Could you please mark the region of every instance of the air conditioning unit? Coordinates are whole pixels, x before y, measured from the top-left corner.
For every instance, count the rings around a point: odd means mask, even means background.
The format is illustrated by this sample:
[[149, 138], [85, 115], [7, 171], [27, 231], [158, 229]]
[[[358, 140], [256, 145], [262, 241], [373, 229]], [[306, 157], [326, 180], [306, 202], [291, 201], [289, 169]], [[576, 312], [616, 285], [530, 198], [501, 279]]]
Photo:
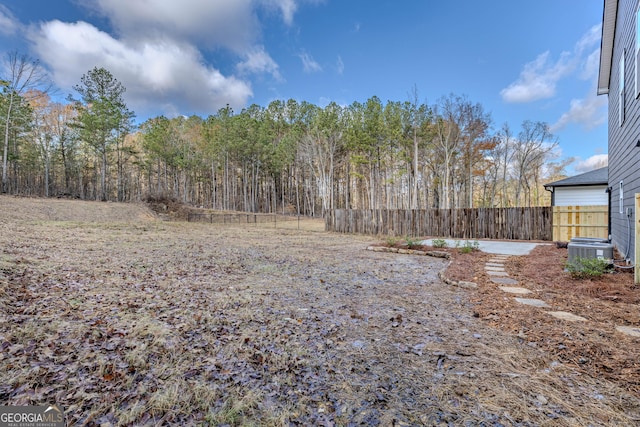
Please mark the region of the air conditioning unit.
[[568, 245], [568, 262], [572, 262], [577, 258], [596, 258], [605, 260], [611, 264], [613, 261], [613, 245], [609, 243], [600, 243], [592, 242], [594, 243], [571, 242]]

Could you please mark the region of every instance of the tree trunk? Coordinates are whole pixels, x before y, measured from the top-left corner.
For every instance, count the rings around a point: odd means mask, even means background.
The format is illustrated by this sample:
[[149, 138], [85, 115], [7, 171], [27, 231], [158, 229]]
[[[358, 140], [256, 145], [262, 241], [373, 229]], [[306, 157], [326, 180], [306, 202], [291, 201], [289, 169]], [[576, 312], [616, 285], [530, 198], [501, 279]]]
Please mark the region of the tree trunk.
[[9, 134], [11, 116], [13, 104], [14, 96], [13, 92], [10, 92], [9, 97], [9, 102], [7, 112], [5, 119], [4, 145], [3, 150], [2, 173], [2, 192], [6, 193], [8, 189], [8, 176], [7, 172], [8, 166]]

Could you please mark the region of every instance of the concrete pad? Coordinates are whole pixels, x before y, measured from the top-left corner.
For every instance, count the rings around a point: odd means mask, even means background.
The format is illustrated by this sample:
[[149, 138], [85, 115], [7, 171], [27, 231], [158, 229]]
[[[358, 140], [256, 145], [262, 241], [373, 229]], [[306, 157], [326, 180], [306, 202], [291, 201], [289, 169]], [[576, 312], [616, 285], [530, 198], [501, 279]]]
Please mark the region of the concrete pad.
[[491, 281], [494, 283], [504, 285], [517, 285], [519, 282], [517, 280], [507, 277], [491, 277]]
[[507, 273], [503, 271], [487, 271], [487, 274], [491, 276], [508, 276], [508, 273]]
[[[518, 241], [477, 240], [476, 239], [444, 239], [449, 247], [456, 247], [456, 241], [459, 246], [463, 246], [468, 241], [472, 243], [478, 242], [480, 250], [486, 253], [509, 255], [526, 255], [540, 243], [534, 243]], [[433, 239], [427, 239], [421, 243], [427, 245], [432, 245]]]
[[640, 337], [640, 327], [624, 326], [616, 326], [616, 330], [622, 333], [632, 336], [636, 337]]
[[503, 286], [498, 288], [503, 291], [508, 293], [524, 295], [527, 294], [532, 293], [531, 291], [525, 288], [519, 287], [509, 287]]
[[537, 299], [519, 298], [515, 298], [516, 301], [522, 304], [538, 307], [550, 307], [544, 301]]
[[569, 321], [587, 321], [587, 319], [583, 317], [575, 315], [571, 313], [562, 311], [558, 311], [556, 312], [549, 312], [550, 315], [559, 319]]

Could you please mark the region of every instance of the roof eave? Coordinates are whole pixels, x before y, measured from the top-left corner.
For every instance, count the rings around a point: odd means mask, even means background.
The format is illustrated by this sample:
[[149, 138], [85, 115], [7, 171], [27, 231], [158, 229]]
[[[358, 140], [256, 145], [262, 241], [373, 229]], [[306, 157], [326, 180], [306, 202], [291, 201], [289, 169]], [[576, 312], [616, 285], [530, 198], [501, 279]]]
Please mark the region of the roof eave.
[[613, 48], [617, 15], [618, 4], [618, 0], [604, 0], [601, 45], [597, 94], [599, 95], [608, 94], [609, 90], [613, 56]]
[[551, 183], [553, 184], [547, 184], [543, 186], [548, 187], [556, 188], [567, 187], [582, 187], [601, 186], [607, 186], [607, 183], [581, 183], [575, 184], [577, 183], [569, 184], [556, 184], [558, 185]]

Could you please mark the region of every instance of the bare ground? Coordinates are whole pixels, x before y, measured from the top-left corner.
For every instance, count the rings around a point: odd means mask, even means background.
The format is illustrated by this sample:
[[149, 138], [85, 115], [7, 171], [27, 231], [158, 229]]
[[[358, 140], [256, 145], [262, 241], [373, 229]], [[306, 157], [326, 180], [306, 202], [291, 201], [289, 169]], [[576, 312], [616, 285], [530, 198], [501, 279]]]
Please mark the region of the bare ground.
[[[143, 206], [0, 197], [0, 405], [59, 403], [65, 407], [70, 425], [359, 425], [580, 426], [637, 425], [640, 415], [637, 390], [617, 377], [590, 370], [544, 344], [547, 317], [534, 320], [538, 313], [522, 311], [484, 283], [476, 292], [443, 284], [436, 275], [449, 265], [443, 259], [366, 251], [370, 238], [301, 231], [159, 221]], [[481, 283], [482, 253], [455, 259], [448, 270], [455, 278], [464, 275], [453, 266], [461, 265]], [[625, 346], [638, 346], [638, 341], [608, 330]], [[582, 337], [574, 324], [562, 326], [577, 343]], [[588, 314], [600, 323], [594, 308]], [[526, 271], [522, 265], [512, 264], [514, 269]]]

